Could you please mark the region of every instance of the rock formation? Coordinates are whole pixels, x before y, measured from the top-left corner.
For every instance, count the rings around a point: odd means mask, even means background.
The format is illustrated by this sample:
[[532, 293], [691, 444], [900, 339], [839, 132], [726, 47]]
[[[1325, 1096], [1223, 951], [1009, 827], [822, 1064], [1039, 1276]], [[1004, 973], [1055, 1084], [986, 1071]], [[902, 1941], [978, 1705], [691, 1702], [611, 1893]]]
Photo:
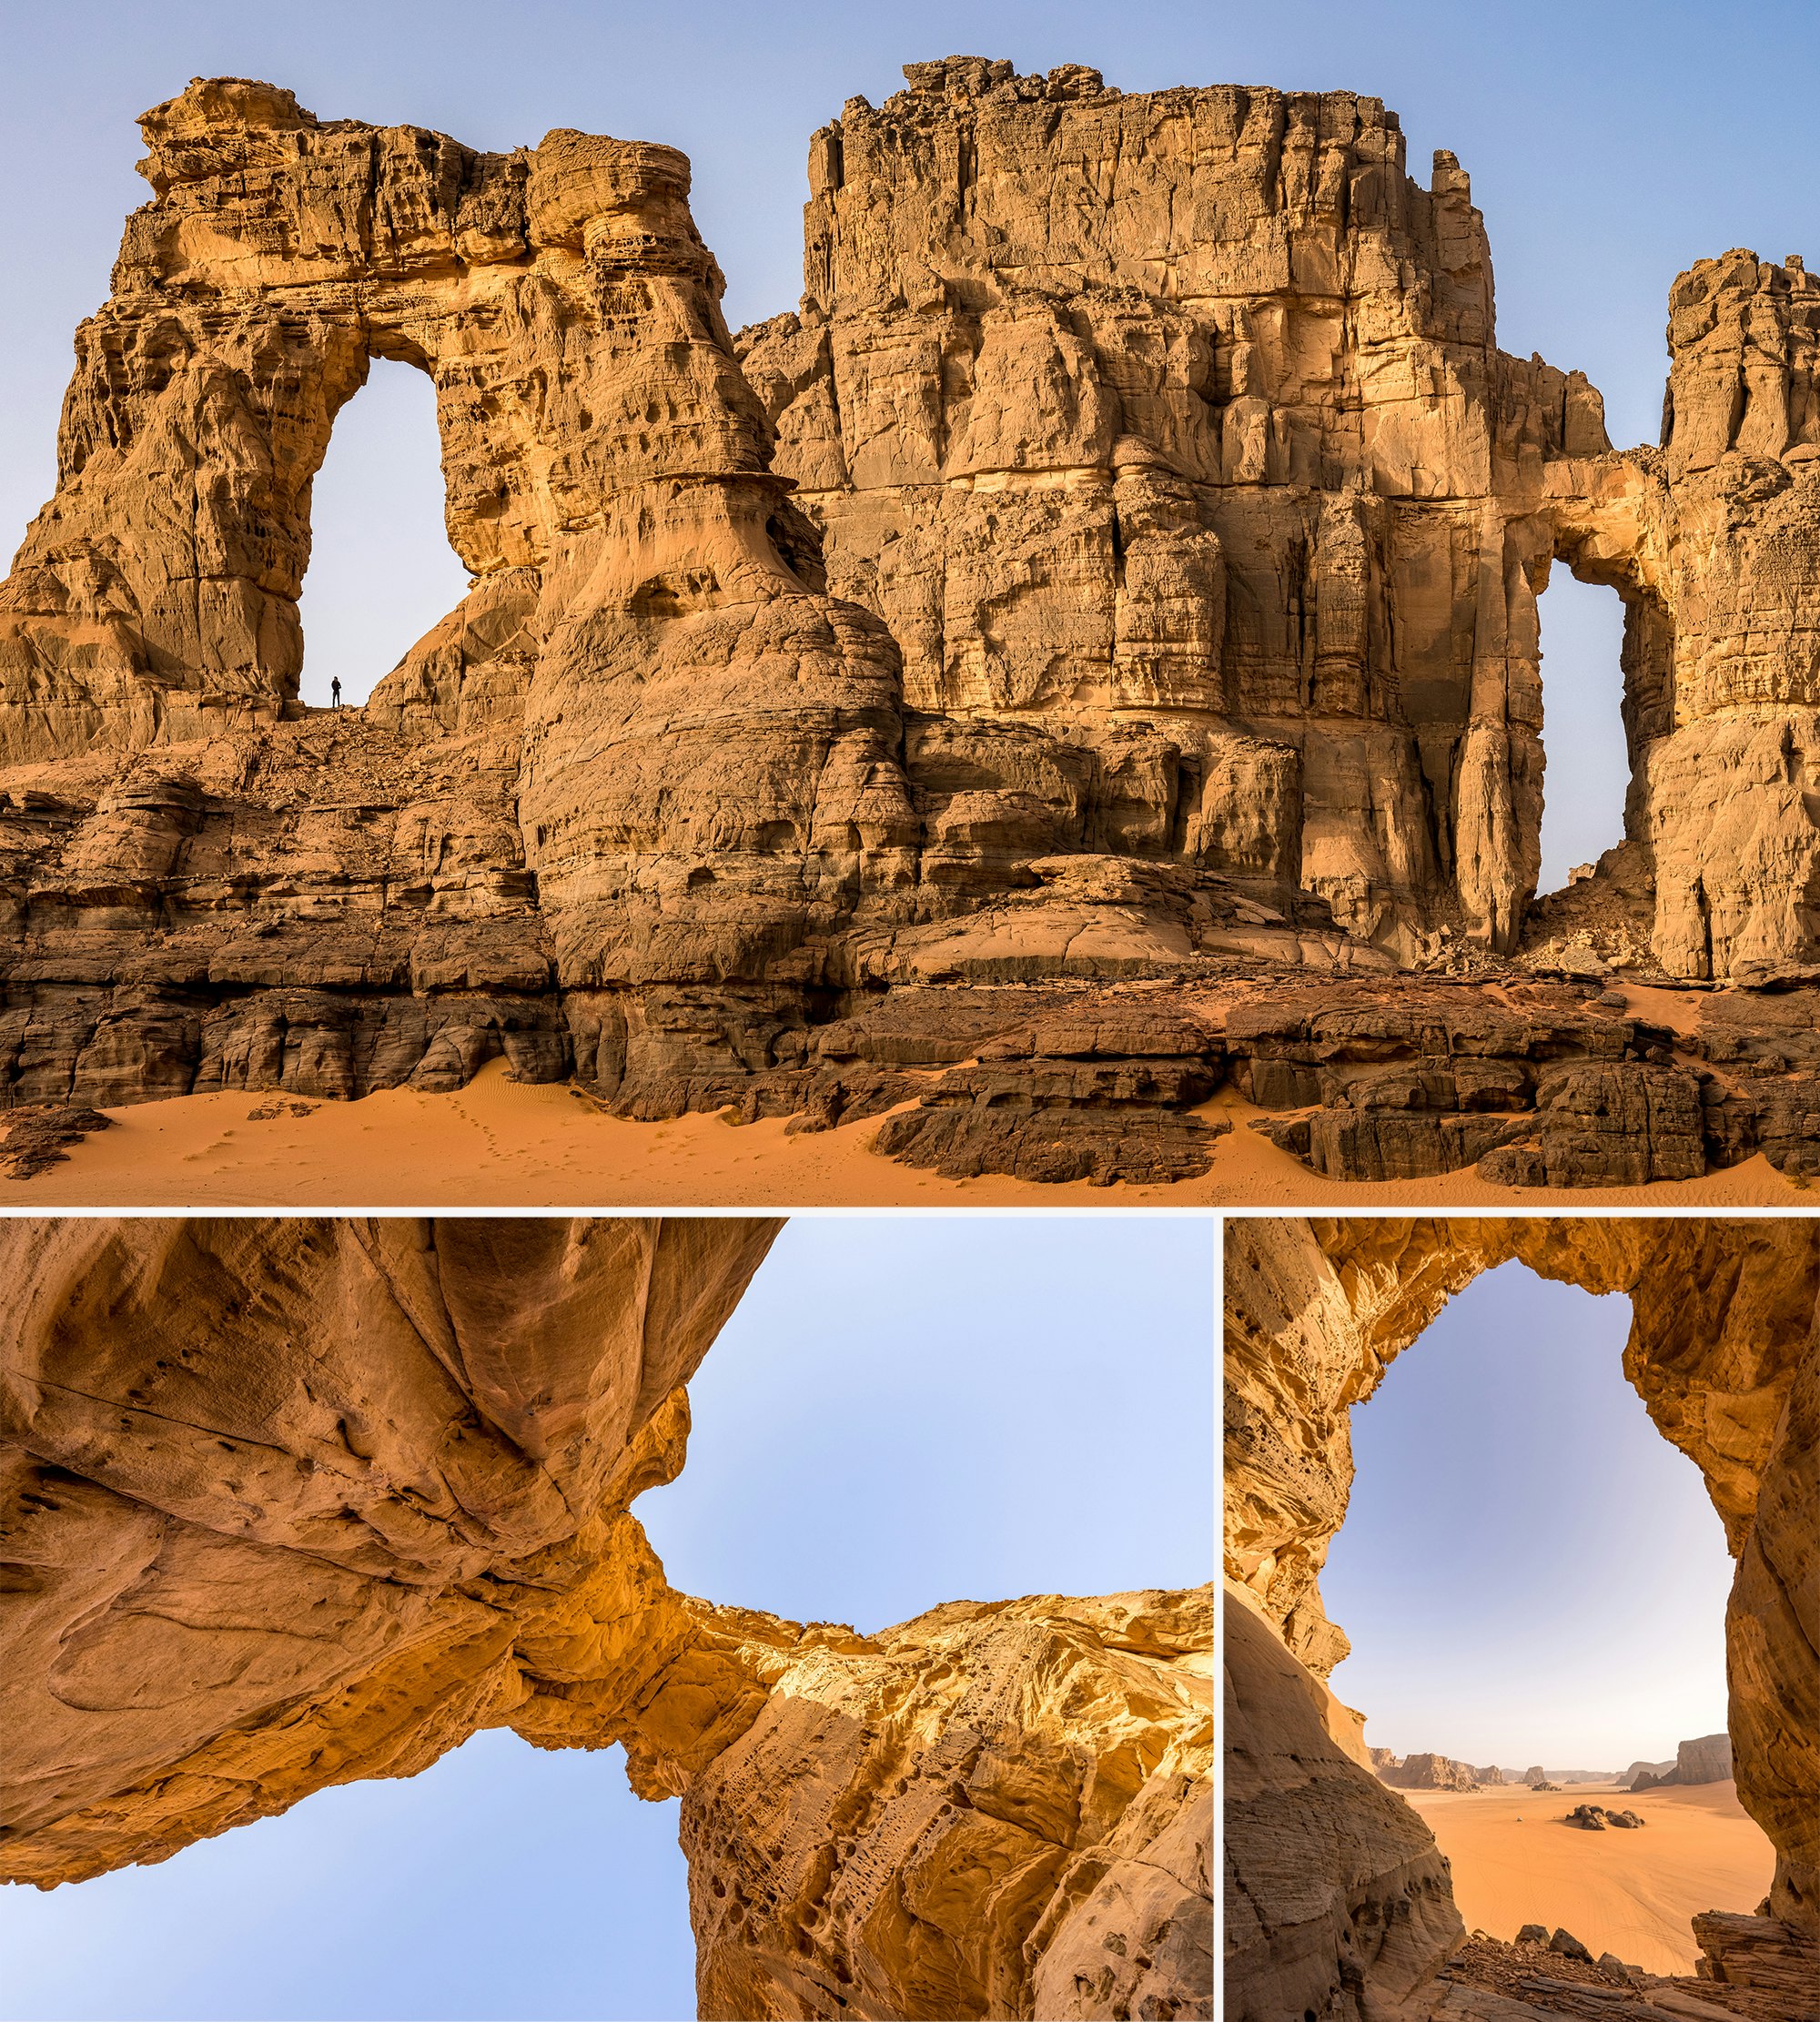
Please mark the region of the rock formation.
[[[675, 150], [564, 131], [497, 156], [422, 130], [318, 118], [272, 85], [202, 79], [143, 118], [152, 200], [128, 219], [109, 301], [78, 330], [56, 490], [0, 587], [0, 884], [7, 915], [0, 1102], [95, 1106], [211, 1088], [451, 1087], [501, 1053], [522, 1077], [576, 1077], [634, 1117], [721, 1107], [823, 1126], [896, 1108], [876, 1148], [941, 1171], [1158, 1180], [1206, 1169], [1201, 1104], [1224, 1080], [1271, 1113], [1276, 1141], [1325, 1174], [1377, 1180], [1472, 1165], [1503, 1184], [1592, 1185], [1690, 1177], [1761, 1151], [1799, 1178], [1820, 1172], [1819, 968], [1820, 288], [1797, 261], [1701, 260], [1673, 288], [1664, 443], [1615, 454], [1585, 377], [1498, 349], [1486, 229], [1452, 155], [1413, 181], [1396, 117], [1370, 97], [1225, 86], [1124, 96], [1077, 65], [1021, 78], [1004, 61], [919, 63], [884, 107], [855, 100], [812, 141], [802, 307], [731, 338]], [[358, 710], [309, 713], [298, 702], [311, 484], [336, 418], [376, 356], [416, 364], [435, 380], [450, 534], [473, 587]], [[1570, 891], [1534, 909], [1543, 771], [1536, 597], [1557, 561], [1626, 602], [1627, 841]], [[1601, 989], [1612, 964], [1651, 980], [1796, 986], [1794, 999], [1723, 988], [1674, 1036]]]
[[1380, 1779], [1396, 1788], [1468, 1791], [1477, 1789], [1485, 1779], [1471, 1766], [1433, 1753], [1415, 1753], [1404, 1759], [1378, 1766]]
[[1636, 1829], [1647, 1823], [1632, 1809], [1616, 1810], [1589, 1803], [1583, 1803], [1573, 1807], [1565, 1815], [1564, 1821], [1567, 1825], [1587, 1830], [1603, 1830], [1607, 1828]]
[[713, 1604], [674, 1592], [627, 1505], [682, 1465], [689, 1378], [763, 1255], [777, 1225], [752, 1219], [7, 1222], [0, 1235], [9, 1299], [0, 1365], [0, 1558], [5, 1563], [1, 1877], [50, 1886], [172, 1853], [339, 1781], [413, 1774], [481, 1727], [508, 1726], [540, 1747], [625, 1745], [633, 1786], [649, 1797], [681, 1793], [703, 2014], [727, 2017], [1211, 2014], [1211, 1607], [1209, 1592], [953, 1603], [875, 1636]]
[[[1226, 1964], [1228, 2014], [1428, 2014], [1447, 1990], [1433, 1979], [1460, 1938], [1431, 1836], [1411, 1812], [1390, 1830], [1382, 1824], [1385, 1792], [1361, 1747], [1336, 1754], [1318, 1814], [1303, 1804], [1298, 1774], [1282, 1766], [1336, 1730], [1323, 1681], [1349, 1644], [1322, 1610], [1318, 1578], [1351, 1487], [1349, 1415], [1451, 1296], [1481, 1272], [1515, 1257], [1545, 1277], [1631, 1297], [1633, 1322], [1623, 1364], [1660, 1430], [1700, 1467], [1737, 1565], [1726, 1619], [1731, 1743], [1739, 1797], [1777, 1848], [1768, 1917], [1795, 1953], [1820, 1967], [1820, 1679], [1812, 1656], [1820, 1634], [1820, 1228], [1804, 1220], [1238, 1220], [1227, 1224], [1225, 1536], [1228, 1623], [1270, 1653], [1245, 1658], [1275, 1682], [1229, 1715], [1227, 1745], [1251, 1782], [1227, 1833], [1228, 1903], [1242, 1906]], [[1252, 1723], [1268, 1735], [1273, 1767], [1257, 1773]], [[1378, 1962], [1379, 1934], [1400, 1933], [1395, 1955]]]
[[1731, 1735], [1723, 1733], [1680, 1743], [1673, 1764], [1658, 1765], [1637, 1763], [1627, 1774], [1628, 1786], [1634, 1792], [1666, 1784], [1699, 1784], [1730, 1780], [1733, 1771]]

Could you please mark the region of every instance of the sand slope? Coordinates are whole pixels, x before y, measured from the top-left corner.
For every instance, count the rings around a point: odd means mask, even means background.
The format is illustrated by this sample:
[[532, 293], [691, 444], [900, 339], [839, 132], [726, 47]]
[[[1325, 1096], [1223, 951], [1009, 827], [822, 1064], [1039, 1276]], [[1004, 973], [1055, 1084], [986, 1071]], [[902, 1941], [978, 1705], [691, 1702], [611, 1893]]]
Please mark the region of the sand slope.
[[401, 1206], [547, 1207], [799, 1206], [1263, 1207], [1584, 1208], [1797, 1206], [1805, 1197], [1759, 1157], [1722, 1173], [1642, 1188], [1516, 1190], [1488, 1185], [1472, 1171], [1370, 1188], [1323, 1180], [1245, 1125], [1259, 1112], [1227, 1091], [1196, 1113], [1234, 1126], [1213, 1144], [1210, 1173], [1170, 1187], [1038, 1186], [997, 1177], [955, 1182], [876, 1157], [869, 1149], [878, 1119], [791, 1137], [783, 1119], [737, 1127], [719, 1115], [693, 1115], [653, 1125], [615, 1119], [568, 1085], [518, 1085], [496, 1060], [459, 1093], [381, 1092], [355, 1102], [309, 1102], [266, 1093], [194, 1096], [110, 1109], [116, 1127], [73, 1147], [69, 1159], [28, 1182], [0, 1178], [0, 1205], [8, 1208], [254, 1206], [329, 1208]]
[[[1400, 1792], [1429, 1824], [1451, 1865], [1455, 1898], [1468, 1926], [1510, 1940], [1526, 1921], [1565, 1927], [1597, 1954], [1609, 1949], [1627, 1962], [1654, 1972], [1692, 1972], [1697, 1955], [1689, 1926], [1692, 1915], [1712, 1907], [1750, 1914], [1769, 1891], [1774, 1855], [1766, 1836], [1738, 1804], [1733, 1782], [1719, 1784], [1621, 1795], [1617, 1784], [1579, 1784], [1556, 1795], [1498, 1787], [1477, 1793]], [[1582, 1802], [1634, 1810], [1647, 1822], [1642, 1830], [1589, 1832], [1562, 1824], [1566, 1812]]]

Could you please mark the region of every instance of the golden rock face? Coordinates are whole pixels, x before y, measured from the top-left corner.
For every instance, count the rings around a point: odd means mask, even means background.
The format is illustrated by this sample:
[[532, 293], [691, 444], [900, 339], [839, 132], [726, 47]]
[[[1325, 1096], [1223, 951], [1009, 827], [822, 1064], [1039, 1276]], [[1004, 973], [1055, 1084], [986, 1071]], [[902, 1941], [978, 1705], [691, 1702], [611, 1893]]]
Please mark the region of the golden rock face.
[[682, 1794], [703, 2013], [759, 2016], [1112, 2015], [1145, 1998], [1211, 2012], [1211, 1591], [951, 1604], [874, 1637], [696, 1600], [672, 1590], [628, 1504], [683, 1464], [687, 1382], [780, 1227], [763, 1219], [11, 1221], [0, 1232], [8, 1299], [0, 1360], [0, 1563], [4, 1563], [0, 1877], [52, 1886], [170, 1854], [339, 1782], [415, 1773], [482, 1727], [506, 1725], [543, 1748], [625, 1746], [633, 1786], [649, 1797]]
[[[1249, 1794], [1227, 1822], [1235, 1873], [1259, 1882], [1236, 1973], [1252, 1989], [1324, 1987], [1344, 1965], [1329, 1898], [1361, 1890], [1379, 1900], [1386, 1995], [1399, 1997], [1431, 1976], [1460, 1934], [1435, 1908], [1435, 1855], [1386, 1827], [1359, 1736], [1359, 1718], [1335, 1704], [1321, 1683], [1349, 1646], [1321, 1609], [1318, 1578], [1351, 1487], [1349, 1413], [1454, 1293], [1481, 1272], [1517, 1258], [1545, 1277], [1631, 1298], [1634, 1318], [1623, 1365], [1660, 1431], [1700, 1467], [1737, 1565], [1725, 1623], [1732, 1752], [1739, 1797], [1778, 1850], [1772, 1913], [1811, 1940], [1820, 1926], [1820, 1683], [1811, 1658], [1820, 1623], [1815, 1511], [1820, 1486], [1820, 1230], [1808, 1219], [1481, 1219], [1239, 1220], [1227, 1233], [1225, 1547], [1233, 1716], [1228, 1733]], [[1326, 1750], [1320, 1814], [1285, 1800], [1309, 1775], [1299, 1750]], [[1301, 1909], [1272, 1912], [1271, 1864], [1309, 1882]]]
[[[1584, 1015], [1577, 980], [1521, 1016], [1480, 976], [1640, 966], [1675, 978], [1814, 986], [1820, 970], [1820, 707], [1813, 641], [1820, 631], [1820, 284], [1742, 253], [1696, 264], [1673, 288], [1665, 444], [1614, 453], [1585, 376], [1499, 350], [1485, 225], [1451, 155], [1412, 179], [1396, 117], [1370, 97], [1225, 86], [1122, 95], [1080, 66], [1019, 78], [1005, 62], [917, 64], [883, 107], [854, 101], [812, 141], [802, 308], [732, 337], [676, 150], [567, 130], [501, 155], [420, 129], [320, 120], [272, 85], [204, 79], [144, 117], [152, 200], [127, 219], [110, 299], [78, 329], [57, 484], [0, 590], [1, 1101], [99, 1105], [234, 1087], [331, 1097], [460, 1086], [493, 1056], [539, 1081], [574, 1076], [642, 1118], [723, 1107], [830, 1125], [926, 1100], [879, 1135], [882, 1154], [948, 1174], [1157, 1181], [1208, 1169], [1200, 1103], [1222, 1081], [1279, 1110], [1277, 1142], [1326, 1176], [1377, 1183], [1472, 1166], [1504, 1186], [1650, 1184], [1751, 1158], [1810, 1178], [1817, 1054], [1756, 992], [1704, 1000], [1718, 1102], [1645, 1019]], [[305, 712], [298, 702], [311, 491], [335, 420], [377, 357], [413, 363], [435, 381], [448, 531], [473, 587], [354, 711]], [[1535, 907], [1543, 776], [1537, 597], [1557, 561], [1623, 598], [1628, 830], [1593, 875]], [[1016, 1059], [1087, 983], [1130, 1036], [1117, 1050], [976, 1071], [982, 1039]], [[1332, 1011], [1361, 1045], [1345, 1060], [1309, 1028]], [[1385, 1078], [1379, 1036], [1421, 1087]]]

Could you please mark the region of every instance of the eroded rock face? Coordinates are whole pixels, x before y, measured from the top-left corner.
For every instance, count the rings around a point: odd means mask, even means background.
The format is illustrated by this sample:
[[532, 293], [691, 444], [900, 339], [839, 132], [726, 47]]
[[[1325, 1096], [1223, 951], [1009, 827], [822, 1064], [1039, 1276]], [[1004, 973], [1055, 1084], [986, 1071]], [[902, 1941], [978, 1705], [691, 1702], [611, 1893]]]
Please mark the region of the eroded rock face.
[[8, 1877], [52, 1882], [154, 1857], [339, 1780], [411, 1771], [537, 1692], [539, 1630], [598, 1607], [593, 1662], [629, 1651], [627, 1615], [662, 1579], [625, 1506], [680, 1466], [687, 1419], [682, 1389], [780, 1226], [751, 1221], [65, 1220], [5, 1224], [5, 1559], [8, 1562], [5, 1861]]
[[958, 1602], [846, 1648], [794, 1650], [757, 1720], [687, 1787], [682, 1812], [703, 2016], [1211, 2015], [1213, 1839], [1211, 1589], [1189, 1594], [1141, 1593], [1085, 1602], [1042, 1596], [992, 1609]]
[[1441, 1855], [1426, 1824], [1380, 1782], [1358, 1737], [1360, 1719], [1333, 1699], [1320, 1677], [1292, 1655], [1242, 1587], [1228, 1580], [1224, 1609], [1225, 2013], [1238, 2022], [1272, 2022], [1311, 2012], [1355, 2022], [1377, 2014], [1397, 2014], [1431, 1983], [1436, 1967], [1464, 1935]]
[[414, 1774], [481, 1727], [508, 1726], [540, 1747], [624, 1745], [635, 1789], [682, 1796], [703, 2013], [741, 2017], [1211, 2014], [1211, 1592], [952, 1604], [874, 1637], [692, 1599], [671, 1589], [628, 1504], [682, 1465], [691, 1375], [776, 1233], [770, 1220], [593, 1220], [17, 1221], [0, 1233], [10, 1298], [0, 1363], [0, 1878], [50, 1886], [171, 1854], [339, 1781]]
[[1441, 152], [1427, 190], [1408, 177], [1398, 120], [1373, 98], [1230, 86], [1124, 96], [1079, 66], [1020, 78], [1007, 63], [958, 57], [906, 68], [909, 88], [876, 110], [857, 99], [812, 143], [803, 309], [742, 335], [747, 373], [779, 430], [778, 468], [825, 533], [829, 585], [877, 611], [903, 648], [907, 703], [982, 729], [942, 733], [985, 753], [1007, 717], [1097, 758], [1100, 826], [1141, 854], [1178, 853], [1285, 905], [1299, 888], [1320, 895], [1350, 931], [1408, 955], [1442, 927], [1512, 949], [1536, 881], [1542, 763], [1537, 597], [1555, 560], [1625, 599], [1626, 720], [1636, 776], [1626, 831], [1657, 867], [1654, 952], [1671, 974], [1708, 976], [1812, 960], [1815, 822], [1801, 794], [1820, 663], [1820, 396], [1814, 384], [1820, 283], [1744, 252], [1694, 266], [1670, 296], [1671, 379], [1663, 447], [1614, 455], [1586, 379], [1496, 349], [1490, 251], [1465, 173]]
[[1226, 86], [1124, 96], [1079, 66], [1020, 79], [1007, 63], [956, 58], [908, 67], [909, 88], [876, 111], [858, 100], [813, 142], [803, 310], [744, 336], [744, 364], [779, 429], [777, 464], [824, 531], [830, 585], [879, 611], [904, 649], [906, 702], [958, 723], [944, 738], [988, 758], [1006, 717], [1097, 762], [1101, 825], [1144, 854], [1179, 854], [1287, 905], [1300, 887], [1322, 895], [1350, 931], [1408, 950], [1446, 919], [1508, 948], [1536, 876], [1541, 772], [1532, 552], [1510, 539], [1497, 492], [1519, 467], [1607, 449], [1598, 400], [1582, 380], [1504, 359], [1494, 347], [1489, 253], [1464, 175], [1444, 156], [1427, 191], [1407, 177], [1398, 122], [1374, 99]]
[[[0, 591], [0, 1101], [96, 1105], [241, 1087], [332, 1096], [457, 1086], [498, 1055], [524, 1078], [577, 1077], [633, 1117], [721, 1107], [824, 1126], [926, 1097], [879, 1148], [943, 1172], [1159, 1180], [1205, 1169], [1201, 1104], [1226, 1066], [1193, 996], [1279, 1021], [1250, 1050], [1334, 1071], [1263, 1098], [1281, 1145], [1331, 1177], [1414, 1178], [1476, 1163], [1502, 1185], [1648, 1184], [1752, 1156], [1817, 1171], [1815, 733], [1820, 288], [1801, 268], [1729, 253], [1676, 282], [1665, 445], [1613, 454], [1584, 377], [1498, 350], [1485, 227], [1451, 156], [1412, 181], [1396, 118], [1374, 99], [1226, 86], [1124, 96], [1079, 66], [1020, 78], [1006, 62], [947, 58], [814, 137], [802, 308], [730, 338], [674, 149], [565, 131], [500, 156], [422, 130], [318, 118], [272, 85], [204, 79], [144, 117], [152, 200], [128, 220], [109, 302], [79, 330], [57, 483]], [[450, 536], [474, 587], [356, 712], [306, 714], [297, 702], [310, 488], [334, 423], [376, 356], [416, 364], [435, 380]], [[1556, 560], [1623, 595], [1632, 785], [1624, 845], [1532, 917], [1542, 779], [1536, 596]], [[1649, 1032], [1531, 1029], [1502, 994], [1543, 970], [1797, 985], [1794, 998], [1707, 1001], [1714, 1037], [1669, 1051]], [[1140, 993], [1118, 1046], [1037, 1056], [1030, 1028], [1101, 988]], [[1397, 965], [1461, 966], [1440, 1016]], [[1036, 1065], [966, 1066], [980, 1036]]]
[[[1771, 1910], [1810, 1944], [1820, 1933], [1820, 1682], [1811, 1659], [1820, 1619], [1815, 1412], [1820, 1406], [1820, 1234], [1806, 1220], [1239, 1220], [1227, 1231], [1226, 1559], [1228, 1578], [1279, 1640], [1281, 1662], [1313, 1693], [1349, 1645], [1321, 1609], [1318, 1581], [1329, 1542], [1342, 1520], [1351, 1479], [1350, 1408], [1371, 1393], [1390, 1360], [1418, 1338], [1447, 1299], [1481, 1271], [1517, 1258], [1543, 1276], [1632, 1298], [1633, 1320], [1624, 1367], [1660, 1430], [1700, 1467], [1738, 1565], [1726, 1618], [1730, 1744], [1740, 1798], [1778, 1849]], [[1333, 1886], [1333, 1869], [1315, 1845], [1308, 1867], [1236, 1867], [1228, 1882], [1251, 1904], [1247, 1916], [1299, 1926], [1301, 1886]], [[1400, 1876], [1408, 1854], [1394, 1837], [1381, 1845], [1380, 1874]], [[1244, 1986], [1249, 1953], [1228, 1967]], [[1428, 1963], [1437, 1970], [1449, 1947], [1438, 1944]], [[1410, 1983], [1401, 1966], [1390, 1998]]]

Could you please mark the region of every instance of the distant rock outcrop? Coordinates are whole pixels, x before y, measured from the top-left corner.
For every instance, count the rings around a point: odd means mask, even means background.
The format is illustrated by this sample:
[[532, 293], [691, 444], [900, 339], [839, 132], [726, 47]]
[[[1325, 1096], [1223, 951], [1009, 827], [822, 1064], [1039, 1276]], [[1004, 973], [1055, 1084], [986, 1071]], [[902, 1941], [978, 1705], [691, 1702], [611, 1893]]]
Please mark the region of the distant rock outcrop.
[[1647, 1764], [1636, 1764], [1627, 1783], [1633, 1793], [1663, 1785], [1691, 1785], [1726, 1781], [1733, 1776], [1731, 1735], [1722, 1733], [1679, 1743], [1675, 1762], [1658, 1770]]
[[1608, 1827], [1633, 1829], [1643, 1826], [1645, 1821], [1633, 1810], [1614, 1810], [1593, 1804], [1582, 1804], [1574, 1807], [1565, 1815], [1565, 1824], [1589, 1830], [1603, 1830]]
[[1442, 1790], [1471, 1790], [1478, 1788], [1481, 1779], [1478, 1772], [1469, 1765], [1433, 1753], [1417, 1753], [1380, 1766], [1378, 1773], [1384, 1782], [1397, 1788]]

